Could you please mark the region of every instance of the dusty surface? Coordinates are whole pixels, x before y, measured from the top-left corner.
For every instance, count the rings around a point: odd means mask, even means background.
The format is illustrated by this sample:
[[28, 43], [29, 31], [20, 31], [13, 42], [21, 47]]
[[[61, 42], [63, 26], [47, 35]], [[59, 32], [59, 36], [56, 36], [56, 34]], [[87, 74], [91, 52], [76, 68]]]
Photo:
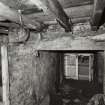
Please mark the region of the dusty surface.
[[55, 77], [54, 77], [56, 69], [57, 61], [57, 54], [52, 52], [41, 52], [37, 53], [35, 50], [30, 47], [24, 45], [22, 46], [9, 46], [9, 54], [8, 52], [9, 58], [9, 67], [10, 85], [10, 105], [37, 105], [45, 103], [47, 104], [45, 105], [49, 104], [49, 92], [51, 88], [53, 88], [55, 80]]

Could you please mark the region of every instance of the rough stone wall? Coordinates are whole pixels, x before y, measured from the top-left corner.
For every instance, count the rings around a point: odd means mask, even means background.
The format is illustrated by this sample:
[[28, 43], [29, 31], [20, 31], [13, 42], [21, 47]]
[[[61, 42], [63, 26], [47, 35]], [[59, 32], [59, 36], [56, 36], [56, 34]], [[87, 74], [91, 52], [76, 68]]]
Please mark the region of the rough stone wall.
[[36, 53], [35, 49], [33, 49], [33, 46], [35, 45], [22, 45], [18, 46], [12, 45], [8, 47], [9, 65], [9, 69], [10, 87], [10, 105], [49, 105], [49, 91], [54, 87], [55, 83], [55, 75], [57, 68], [57, 53], [51, 52], [39, 51], [39, 53]]

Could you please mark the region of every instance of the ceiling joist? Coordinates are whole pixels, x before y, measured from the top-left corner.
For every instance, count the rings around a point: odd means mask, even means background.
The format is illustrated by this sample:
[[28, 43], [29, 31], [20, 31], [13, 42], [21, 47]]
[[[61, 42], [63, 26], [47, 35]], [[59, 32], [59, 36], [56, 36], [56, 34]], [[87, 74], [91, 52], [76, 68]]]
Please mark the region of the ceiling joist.
[[[82, 22], [78, 20], [81, 19], [82, 21], [82, 17], [84, 21], [85, 19], [85, 18], [89, 17], [93, 14], [91, 12], [93, 9], [93, 5], [92, 4], [90, 5], [85, 5], [76, 7], [72, 7], [64, 9], [64, 10], [69, 17], [71, 17], [71, 19], [73, 23], [78, 22]], [[23, 14], [26, 16], [29, 18], [30, 18], [34, 20], [35, 19], [40, 20], [46, 22], [47, 20], [47, 24], [49, 22], [50, 24], [50, 21], [54, 21], [55, 23], [54, 16], [46, 14], [42, 12], [38, 13], [36, 13], [30, 14], [26, 15], [28, 14]], [[86, 20], [87, 22], [87, 19]]]
[[72, 24], [69, 18], [66, 14], [59, 2], [56, 0], [42, 0], [44, 1], [40, 0], [29, 0], [32, 2], [40, 8], [42, 8], [45, 14], [53, 15], [55, 18], [60, 24], [64, 29], [65, 27], [65, 31], [71, 31], [72, 25]]
[[85, 5], [93, 4], [93, 1], [95, 0], [58, 0], [62, 6], [63, 8], [67, 8], [80, 6]]
[[[36, 45], [37, 50], [61, 50], [59, 51], [64, 50], [73, 50], [71, 51], [76, 50], [82, 50], [80, 51], [87, 50], [91, 50], [89, 51], [97, 50], [101, 50], [105, 49], [105, 40], [104, 38], [104, 42], [100, 42], [102, 41], [101, 38], [102, 37], [100, 33], [100, 38], [98, 35], [98, 38], [92, 37], [80, 37], [74, 38], [73, 39], [72, 34], [68, 33], [67, 36], [66, 33], [64, 33], [62, 34], [66, 36], [56, 38], [57, 39], [51, 40], [42, 40], [38, 42], [40, 43], [37, 43], [37, 47]], [[98, 39], [98, 43], [97, 41]], [[105, 37], [105, 34], [104, 35]]]

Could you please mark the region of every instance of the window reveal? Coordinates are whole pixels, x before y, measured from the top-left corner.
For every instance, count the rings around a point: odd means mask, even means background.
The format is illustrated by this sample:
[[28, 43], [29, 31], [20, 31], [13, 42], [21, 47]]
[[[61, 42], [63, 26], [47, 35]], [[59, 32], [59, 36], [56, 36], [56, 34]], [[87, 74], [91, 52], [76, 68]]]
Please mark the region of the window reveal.
[[93, 80], [93, 61], [94, 59], [93, 54], [78, 54], [80, 53], [76, 54], [66, 53], [64, 55], [64, 75], [66, 79], [71, 79], [69, 78], [80, 80], [89, 80], [89, 81]]

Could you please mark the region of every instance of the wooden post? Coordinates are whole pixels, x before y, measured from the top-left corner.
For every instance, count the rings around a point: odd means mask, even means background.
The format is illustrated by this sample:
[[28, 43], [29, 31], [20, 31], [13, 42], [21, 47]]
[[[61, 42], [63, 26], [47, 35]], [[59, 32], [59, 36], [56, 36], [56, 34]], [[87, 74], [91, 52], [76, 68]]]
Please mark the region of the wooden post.
[[3, 105], [9, 105], [9, 80], [8, 67], [8, 63], [7, 50], [7, 46], [6, 45], [2, 45], [1, 48], [1, 55], [2, 69], [2, 78], [3, 92]]
[[91, 82], [91, 67], [92, 69], [91, 65], [92, 66], [91, 62], [92, 64], [91, 53], [89, 56], [89, 82]]
[[78, 53], [76, 56], [76, 77], [77, 81], [79, 78], [78, 71], [79, 73], [78, 68]]
[[62, 84], [64, 77], [64, 63], [63, 65], [64, 61], [64, 56], [61, 52], [60, 55], [60, 84]]
[[104, 66], [103, 79], [103, 92], [105, 95], [105, 49], [104, 51]]

